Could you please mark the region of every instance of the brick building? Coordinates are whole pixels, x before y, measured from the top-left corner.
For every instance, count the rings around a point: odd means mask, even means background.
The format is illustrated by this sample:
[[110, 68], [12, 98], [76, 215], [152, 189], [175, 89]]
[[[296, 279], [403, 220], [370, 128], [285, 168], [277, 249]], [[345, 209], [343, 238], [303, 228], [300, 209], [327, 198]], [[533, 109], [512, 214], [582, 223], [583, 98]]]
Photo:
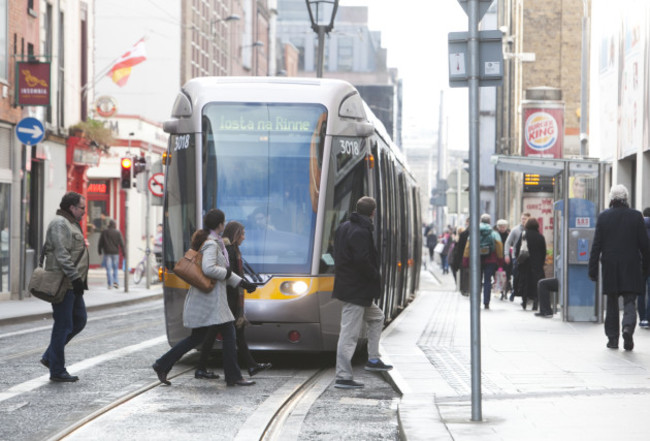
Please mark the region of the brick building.
[[[580, 155], [581, 60], [583, 0], [552, 0], [544, 1], [498, 0], [498, 28], [502, 31], [504, 44], [504, 83], [497, 93], [497, 154], [512, 155], [521, 155], [523, 151], [523, 123], [522, 105], [526, 98], [526, 91], [535, 88], [558, 89], [564, 106], [563, 157]], [[522, 173], [497, 172], [496, 178], [497, 214], [517, 223], [521, 209], [523, 178]]]

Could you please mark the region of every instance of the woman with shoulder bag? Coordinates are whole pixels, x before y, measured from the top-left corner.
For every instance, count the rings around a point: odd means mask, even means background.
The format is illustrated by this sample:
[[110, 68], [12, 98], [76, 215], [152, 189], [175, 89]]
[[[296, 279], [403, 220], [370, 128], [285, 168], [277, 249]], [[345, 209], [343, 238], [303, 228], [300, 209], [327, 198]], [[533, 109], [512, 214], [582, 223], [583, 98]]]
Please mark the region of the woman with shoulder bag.
[[[526, 222], [524, 231], [516, 245], [517, 264], [519, 273], [517, 291], [522, 297], [522, 309], [526, 309], [528, 299], [533, 299], [533, 311], [537, 310], [538, 303], [537, 290], [537, 282], [544, 278], [544, 267], [546, 256], [546, 242], [544, 237], [539, 231], [539, 224], [537, 220], [531, 217]], [[524, 241], [528, 249], [528, 257], [524, 260], [522, 254], [522, 248]]]
[[152, 365], [160, 381], [170, 386], [167, 376], [175, 362], [197, 345], [202, 344], [200, 361], [195, 373], [195, 378], [204, 379], [216, 379], [220, 377], [206, 369], [208, 357], [219, 331], [223, 338], [223, 360], [225, 380], [228, 386], [247, 386], [255, 383], [243, 379], [237, 360], [235, 340], [234, 318], [227, 304], [226, 286], [240, 286], [252, 293], [257, 287], [232, 272], [228, 266], [228, 262], [223, 241], [219, 235], [224, 231], [225, 215], [221, 210], [211, 209], [203, 218], [203, 229], [196, 231], [192, 237], [191, 249], [200, 250], [203, 255], [202, 262], [202, 271], [207, 276], [217, 281], [212, 291], [205, 293], [191, 285], [185, 301], [183, 317], [183, 325], [192, 330], [190, 335], [178, 343]]
[[[227, 286], [227, 292], [228, 304], [232, 313], [235, 318], [235, 325], [237, 349], [239, 359], [248, 369], [249, 375], [252, 377], [261, 371], [272, 367], [271, 363], [257, 363], [251, 354], [248, 347], [245, 336], [245, 326], [247, 322], [244, 312], [244, 293], [240, 287]], [[223, 233], [223, 238], [226, 248], [231, 271], [242, 278], [244, 277], [242, 258], [239, 247], [245, 239], [245, 228], [240, 222], [234, 221], [229, 221]]]

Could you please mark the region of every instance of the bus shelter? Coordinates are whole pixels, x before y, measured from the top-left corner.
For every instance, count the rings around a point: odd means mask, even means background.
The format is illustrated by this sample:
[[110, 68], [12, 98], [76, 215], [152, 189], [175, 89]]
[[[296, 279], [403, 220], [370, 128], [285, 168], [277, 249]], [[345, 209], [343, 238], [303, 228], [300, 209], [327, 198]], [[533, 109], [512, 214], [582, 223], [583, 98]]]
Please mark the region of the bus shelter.
[[604, 175], [604, 164], [595, 159], [584, 158], [576, 159], [551, 159], [494, 155], [491, 160], [499, 170], [553, 177], [552, 196], [552, 214], [550, 218], [553, 232], [552, 239], [553, 252], [546, 261], [553, 265], [552, 273], [559, 283], [559, 298], [552, 304], [555, 309], [558, 303], [562, 306], [562, 317], [564, 321], [587, 322], [602, 322], [603, 312], [603, 302], [600, 285], [590, 280], [588, 276], [588, 263], [594, 236], [597, 216], [602, 210], [601, 202], [604, 192], [603, 181], [600, 177]]

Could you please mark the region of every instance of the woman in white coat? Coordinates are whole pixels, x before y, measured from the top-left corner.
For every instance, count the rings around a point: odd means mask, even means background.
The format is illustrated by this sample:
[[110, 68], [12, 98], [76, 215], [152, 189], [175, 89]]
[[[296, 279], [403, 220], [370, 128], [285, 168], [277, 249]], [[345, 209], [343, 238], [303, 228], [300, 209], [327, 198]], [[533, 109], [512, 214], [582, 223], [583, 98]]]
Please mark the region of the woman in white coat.
[[205, 275], [217, 281], [212, 291], [206, 294], [191, 285], [186, 298], [183, 319], [185, 327], [192, 330], [190, 335], [179, 342], [155, 362], [152, 366], [161, 382], [168, 385], [167, 375], [176, 361], [193, 348], [202, 343], [200, 363], [195, 372], [195, 378], [212, 379], [220, 378], [215, 373], [206, 370], [207, 359], [218, 333], [223, 336], [223, 360], [225, 380], [229, 386], [240, 385], [251, 385], [255, 382], [243, 379], [237, 360], [235, 337], [234, 319], [227, 302], [226, 285], [240, 286], [252, 293], [256, 289], [256, 285], [241, 278], [230, 270], [224, 244], [220, 236], [225, 226], [225, 215], [221, 210], [211, 209], [204, 217], [202, 230], [196, 231], [192, 237], [191, 248], [203, 252], [202, 269]]

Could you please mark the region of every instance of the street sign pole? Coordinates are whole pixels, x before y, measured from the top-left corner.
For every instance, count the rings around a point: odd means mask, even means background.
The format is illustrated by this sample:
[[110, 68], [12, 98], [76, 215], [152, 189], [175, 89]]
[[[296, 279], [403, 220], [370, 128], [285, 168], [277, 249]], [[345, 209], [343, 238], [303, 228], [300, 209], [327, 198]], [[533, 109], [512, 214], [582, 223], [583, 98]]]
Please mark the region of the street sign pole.
[[478, 34], [479, 12], [479, 0], [467, 0], [468, 26], [468, 52], [469, 58], [468, 75], [469, 97], [469, 138], [470, 218], [470, 276], [470, 308], [471, 330], [471, 383], [472, 421], [482, 421], [481, 396], [481, 353], [480, 316], [480, 285], [479, 225], [480, 210], [479, 199], [479, 145], [478, 141], [479, 131], [479, 38]]

